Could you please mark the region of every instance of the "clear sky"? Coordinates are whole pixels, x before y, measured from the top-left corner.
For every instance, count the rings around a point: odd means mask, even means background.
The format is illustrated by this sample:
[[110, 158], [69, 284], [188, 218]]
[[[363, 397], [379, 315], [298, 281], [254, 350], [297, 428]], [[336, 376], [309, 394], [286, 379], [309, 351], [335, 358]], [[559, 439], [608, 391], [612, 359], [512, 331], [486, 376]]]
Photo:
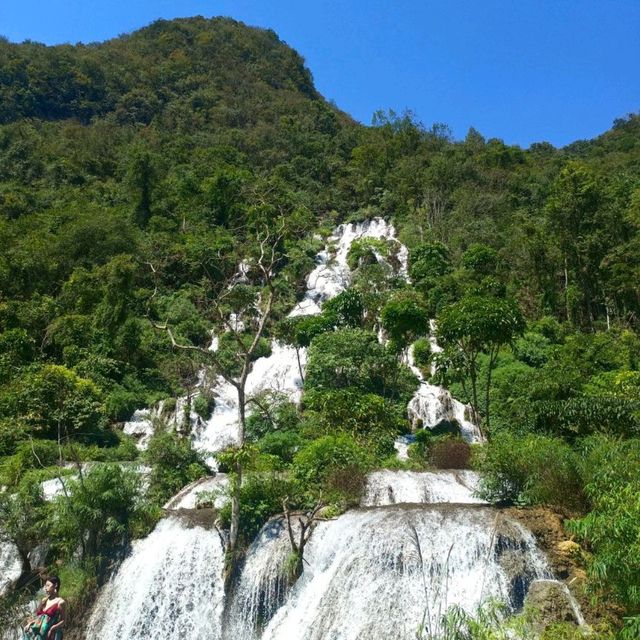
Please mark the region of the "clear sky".
[[141, 27], [158, 18], [226, 15], [254, 26], [272, 28], [304, 57], [319, 91], [343, 110], [367, 125], [376, 109], [411, 110], [427, 127], [436, 121], [448, 124], [459, 139], [472, 125], [486, 136], [525, 146], [544, 139], [559, 147], [574, 140], [593, 137], [609, 128], [614, 118], [640, 111], [640, 0], [288, 0], [0, 0], [0, 33], [15, 43], [28, 39], [49, 44], [101, 41]]

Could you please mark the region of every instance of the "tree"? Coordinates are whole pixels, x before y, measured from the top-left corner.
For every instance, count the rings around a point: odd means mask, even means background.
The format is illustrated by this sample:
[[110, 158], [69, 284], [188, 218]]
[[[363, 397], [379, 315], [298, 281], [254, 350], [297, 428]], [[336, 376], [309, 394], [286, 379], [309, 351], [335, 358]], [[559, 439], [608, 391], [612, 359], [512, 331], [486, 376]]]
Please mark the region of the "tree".
[[[228, 551], [232, 558], [239, 543], [240, 501], [244, 459], [243, 451], [246, 435], [246, 411], [248, 399], [246, 395], [246, 382], [273, 310], [276, 293], [273, 278], [279, 255], [277, 248], [282, 236], [266, 231], [257, 240], [258, 255], [249, 268], [255, 268], [263, 283], [263, 290], [259, 296], [250, 296], [251, 300], [247, 299], [247, 288], [237, 279], [229, 283], [216, 299], [210, 301], [210, 309], [229, 335], [227, 339], [235, 342], [236, 350], [228, 359], [229, 351], [220, 352], [201, 346], [181, 343], [177, 340], [172, 327], [168, 322], [155, 324], [155, 326], [166, 331], [173, 347], [198, 354], [202, 360], [236, 389], [238, 401], [238, 447], [235, 455], [230, 456], [234, 476], [231, 488], [231, 512]], [[228, 314], [229, 309], [244, 309], [248, 311], [247, 325], [239, 324], [236, 314]]]
[[602, 234], [598, 232], [598, 226], [600, 211], [603, 205], [603, 195], [600, 183], [591, 169], [582, 164], [573, 162], [567, 165], [560, 173], [553, 185], [551, 193], [545, 207], [549, 227], [556, 237], [563, 255], [564, 265], [565, 304], [567, 320], [576, 322], [575, 313], [585, 311], [588, 325], [592, 327], [596, 314], [593, 303], [596, 296], [601, 293], [598, 285], [600, 260], [605, 256], [606, 248]]
[[411, 290], [407, 290], [399, 293], [392, 297], [382, 309], [381, 314], [382, 326], [391, 340], [392, 345], [397, 351], [401, 351], [408, 347], [410, 343], [414, 341], [419, 337], [429, 333], [429, 318], [420, 296]]
[[444, 309], [437, 319], [437, 335], [444, 352], [440, 360], [440, 368], [445, 370], [464, 385], [468, 379], [471, 385], [471, 404], [475, 416], [474, 421], [479, 422], [480, 412], [479, 389], [479, 368], [478, 359], [481, 353], [488, 354], [487, 372], [485, 384], [484, 413], [487, 431], [490, 427], [490, 399], [491, 375], [499, 351], [502, 346], [511, 342], [513, 338], [524, 330], [524, 319], [515, 301], [487, 296], [468, 296]]

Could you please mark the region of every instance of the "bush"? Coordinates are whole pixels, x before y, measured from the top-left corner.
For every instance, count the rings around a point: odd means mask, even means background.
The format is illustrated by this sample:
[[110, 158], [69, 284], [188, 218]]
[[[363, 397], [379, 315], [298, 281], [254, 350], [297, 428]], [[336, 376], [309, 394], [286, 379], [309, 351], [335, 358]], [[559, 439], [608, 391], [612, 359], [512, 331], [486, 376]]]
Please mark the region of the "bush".
[[205, 421], [209, 419], [215, 407], [215, 400], [213, 396], [207, 394], [199, 393], [193, 400], [192, 405], [193, 411]]
[[350, 492], [351, 485], [342, 487], [340, 480], [344, 478], [345, 470], [355, 475], [362, 474], [372, 465], [371, 455], [357, 443], [352, 436], [344, 434], [335, 436], [331, 435], [320, 438], [311, 442], [295, 455], [293, 463], [293, 475], [310, 502], [315, 502], [319, 498], [329, 502], [338, 502], [352, 504], [353, 496]]
[[61, 581], [61, 595], [66, 601], [66, 623], [69, 628], [86, 622], [86, 617], [88, 616], [98, 588], [98, 581], [94, 571], [75, 562], [64, 564], [55, 570]]
[[420, 338], [413, 343], [413, 356], [415, 365], [423, 371], [423, 372], [428, 371], [431, 365], [432, 357], [432, 351], [431, 344], [428, 338]]
[[142, 400], [137, 393], [128, 390], [117, 384], [112, 391], [107, 396], [105, 400], [105, 406], [107, 414], [112, 420], [123, 422], [129, 419], [136, 409], [144, 405]]
[[594, 586], [611, 591], [630, 611], [638, 611], [640, 607], [640, 541], [638, 534], [638, 524], [640, 520], [640, 481], [636, 473], [640, 467], [640, 439], [619, 440], [598, 436], [586, 439], [582, 444], [582, 454], [580, 466], [587, 496], [593, 510], [584, 518], [569, 522], [568, 528], [588, 544], [594, 553], [587, 564]]
[[0, 485], [16, 486], [27, 471], [39, 469], [57, 464], [60, 459], [60, 449], [57, 443], [49, 440], [34, 440], [23, 442], [18, 445], [14, 454], [4, 459], [0, 468]]
[[581, 479], [578, 472], [578, 456], [567, 443], [559, 438], [530, 434], [520, 438], [507, 432], [500, 432], [495, 434], [491, 442], [478, 451], [474, 464], [482, 476], [480, 491], [481, 497], [492, 502], [505, 502], [528, 505], [537, 504], [547, 504], [574, 509], [580, 509], [585, 505]]
[[320, 389], [325, 390], [351, 388], [382, 395], [388, 398], [400, 399], [407, 403], [417, 387], [417, 379], [407, 368], [399, 363], [395, 354], [380, 344], [377, 337], [374, 333], [357, 329], [344, 329], [316, 336], [310, 345], [304, 390]]
[[193, 481], [208, 474], [208, 470], [204, 464], [199, 454], [193, 449], [189, 440], [181, 437], [172, 432], [157, 432], [149, 442], [149, 446], [144, 455], [144, 461], [152, 467], [149, 482], [149, 496], [156, 503], [161, 505], [183, 487]]
[[277, 431], [290, 431], [296, 429], [299, 421], [298, 406], [290, 401], [287, 395], [281, 392], [265, 391], [256, 397], [252, 398], [251, 404], [252, 410], [247, 419], [247, 439], [255, 441], [270, 433]]
[[[294, 490], [290, 483], [280, 477], [273, 475], [269, 476], [261, 475], [246, 475], [241, 488], [240, 494], [239, 535], [241, 543], [245, 545], [250, 544], [267, 520], [274, 515], [282, 512], [283, 499], [294, 494]], [[231, 520], [231, 505], [228, 501], [220, 512], [220, 521], [223, 527], [229, 528]]]
[[471, 452], [469, 444], [459, 439], [446, 438], [434, 443], [430, 450], [429, 456], [431, 463], [435, 468], [442, 469], [465, 469], [469, 467]]
[[80, 478], [67, 481], [68, 495], [59, 495], [54, 502], [51, 523], [51, 539], [58, 550], [67, 558], [74, 557], [81, 546], [81, 558], [85, 560], [99, 558], [106, 560], [113, 549], [123, 546], [133, 536], [135, 531], [144, 531], [147, 527], [139, 526], [141, 522], [146, 522], [148, 515], [145, 504], [140, 501], [140, 474], [124, 469], [119, 465], [109, 463], [93, 467]]
[[267, 434], [260, 439], [257, 443], [257, 447], [261, 453], [273, 455], [280, 459], [282, 462], [287, 464], [291, 463], [296, 453], [304, 443], [304, 439], [298, 432], [292, 431], [276, 431]]
[[408, 429], [405, 406], [390, 401], [376, 394], [364, 393], [355, 389], [342, 389], [328, 391], [314, 390], [305, 395], [305, 405], [308, 412], [313, 412], [319, 431], [323, 434], [329, 433], [346, 432], [352, 436], [363, 446], [372, 452], [379, 460], [393, 452], [393, 443], [396, 437]]

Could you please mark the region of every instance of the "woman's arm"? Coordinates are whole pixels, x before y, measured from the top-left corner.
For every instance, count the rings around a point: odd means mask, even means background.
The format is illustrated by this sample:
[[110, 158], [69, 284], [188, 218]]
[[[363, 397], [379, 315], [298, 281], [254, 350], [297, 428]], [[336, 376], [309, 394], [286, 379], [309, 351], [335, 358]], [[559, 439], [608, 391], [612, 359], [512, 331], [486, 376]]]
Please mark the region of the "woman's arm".
[[51, 626], [47, 634], [47, 640], [53, 640], [54, 637], [57, 630], [63, 628], [65, 623], [65, 601], [61, 600], [59, 603], [58, 616], [58, 620], [55, 624]]

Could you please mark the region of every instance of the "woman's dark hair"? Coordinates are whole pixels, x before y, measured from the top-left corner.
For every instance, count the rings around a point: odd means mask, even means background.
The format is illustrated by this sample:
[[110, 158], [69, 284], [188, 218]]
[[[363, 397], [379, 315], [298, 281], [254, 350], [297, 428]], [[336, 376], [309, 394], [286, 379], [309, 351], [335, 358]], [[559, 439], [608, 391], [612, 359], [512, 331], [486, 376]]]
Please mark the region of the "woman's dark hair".
[[51, 575], [46, 578], [45, 582], [51, 582], [55, 587], [58, 592], [60, 589], [61, 582], [59, 577], [54, 575]]

